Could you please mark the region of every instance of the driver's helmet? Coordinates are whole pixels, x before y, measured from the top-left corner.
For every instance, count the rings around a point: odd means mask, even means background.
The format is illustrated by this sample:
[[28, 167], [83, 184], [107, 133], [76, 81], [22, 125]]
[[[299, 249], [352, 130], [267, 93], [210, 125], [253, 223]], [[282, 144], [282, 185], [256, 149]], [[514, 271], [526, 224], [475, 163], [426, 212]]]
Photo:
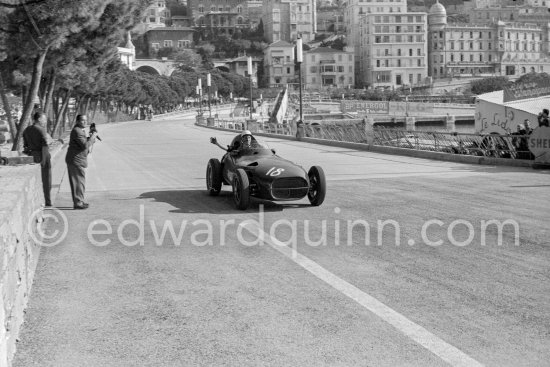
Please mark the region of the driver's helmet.
[[253, 143], [253, 138], [252, 133], [248, 130], [244, 130], [240, 135], [241, 139], [241, 147], [244, 148], [251, 148]]

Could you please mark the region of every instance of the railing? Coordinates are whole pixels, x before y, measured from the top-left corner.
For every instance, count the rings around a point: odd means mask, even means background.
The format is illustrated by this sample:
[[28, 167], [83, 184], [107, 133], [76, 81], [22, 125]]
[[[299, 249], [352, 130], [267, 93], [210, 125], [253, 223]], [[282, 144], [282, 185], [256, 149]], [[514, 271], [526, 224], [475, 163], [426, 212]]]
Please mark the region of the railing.
[[500, 135], [496, 134], [482, 135], [459, 133], [426, 132], [418, 131], [410, 131], [391, 129], [376, 128], [374, 131], [374, 145], [397, 147], [410, 149], [441, 152], [458, 154], [504, 158], [525, 159], [533, 159], [532, 155], [529, 151], [527, 143], [528, 135]]
[[[528, 149], [528, 141], [529, 135], [502, 135], [494, 134], [486, 135], [459, 133], [414, 131], [376, 127], [369, 133], [369, 129], [364, 120], [357, 119], [351, 120], [324, 120], [320, 122], [309, 122], [301, 125], [303, 136], [307, 137], [354, 143], [366, 143], [371, 139], [373, 145], [427, 151], [477, 156], [531, 160], [535, 158]], [[290, 124], [282, 124], [262, 122], [255, 122], [258, 132], [295, 136], [297, 132], [295, 127]], [[245, 120], [216, 120], [214, 126], [241, 131], [247, 127]]]

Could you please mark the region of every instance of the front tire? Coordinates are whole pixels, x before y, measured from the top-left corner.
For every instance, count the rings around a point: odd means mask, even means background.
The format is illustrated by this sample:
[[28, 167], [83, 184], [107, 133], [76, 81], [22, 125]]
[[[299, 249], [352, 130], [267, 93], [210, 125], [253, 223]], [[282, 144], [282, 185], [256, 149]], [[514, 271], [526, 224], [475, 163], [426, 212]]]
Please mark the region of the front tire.
[[233, 182], [232, 186], [233, 190], [233, 198], [237, 209], [242, 210], [246, 210], [250, 203], [250, 190], [248, 177], [246, 173], [243, 169], [237, 169]]
[[325, 198], [326, 192], [326, 181], [323, 169], [319, 166], [312, 166], [308, 172], [308, 176], [310, 183], [310, 187], [307, 195], [311, 205], [316, 206], [320, 206], [323, 202]]
[[220, 161], [217, 159], [210, 159], [207, 166], [206, 175], [206, 182], [208, 191], [210, 196], [215, 196], [219, 195], [222, 185], [222, 170]]

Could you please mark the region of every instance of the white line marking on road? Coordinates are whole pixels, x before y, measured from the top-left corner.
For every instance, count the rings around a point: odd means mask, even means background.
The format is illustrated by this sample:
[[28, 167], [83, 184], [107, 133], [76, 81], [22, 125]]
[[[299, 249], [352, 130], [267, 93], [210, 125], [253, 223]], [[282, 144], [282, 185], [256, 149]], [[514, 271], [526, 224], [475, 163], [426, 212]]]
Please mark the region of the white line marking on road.
[[308, 258], [302, 255], [292, 248], [272, 237], [257, 226], [248, 223], [244, 225], [250, 233], [263, 239], [263, 241], [321, 280], [355, 301], [368, 310], [386, 322], [393, 326], [401, 332], [446, 362], [453, 366], [468, 367], [484, 366], [460, 350], [439, 338], [421, 326], [413, 322], [368, 294], [342, 279]]

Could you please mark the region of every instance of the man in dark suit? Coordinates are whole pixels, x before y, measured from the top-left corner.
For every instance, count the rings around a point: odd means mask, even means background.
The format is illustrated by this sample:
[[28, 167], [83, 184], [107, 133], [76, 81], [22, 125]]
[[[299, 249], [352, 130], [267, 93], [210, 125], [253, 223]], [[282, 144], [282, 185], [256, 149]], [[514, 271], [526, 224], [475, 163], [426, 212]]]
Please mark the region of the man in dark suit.
[[49, 150], [49, 139], [45, 129], [47, 121], [46, 115], [43, 112], [39, 111], [34, 113], [33, 118], [34, 122], [32, 126], [27, 127], [23, 133], [24, 145], [24, 152], [29, 155], [33, 156], [34, 163], [41, 163], [41, 171], [43, 190], [46, 208], [52, 206], [50, 194], [52, 182], [52, 173], [51, 158]]
[[87, 167], [87, 157], [91, 148], [95, 142], [96, 138], [96, 132], [87, 137], [84, 129], [87, 124], [87, 116], [78, 114], [75, 125], [71, 132], [69, 144], [65, 161], [67, 165], [69, 179], [74, 207], [74, 209], [86, 209], [90, 205], [84, 201], [85, 187], [85, 171]]

